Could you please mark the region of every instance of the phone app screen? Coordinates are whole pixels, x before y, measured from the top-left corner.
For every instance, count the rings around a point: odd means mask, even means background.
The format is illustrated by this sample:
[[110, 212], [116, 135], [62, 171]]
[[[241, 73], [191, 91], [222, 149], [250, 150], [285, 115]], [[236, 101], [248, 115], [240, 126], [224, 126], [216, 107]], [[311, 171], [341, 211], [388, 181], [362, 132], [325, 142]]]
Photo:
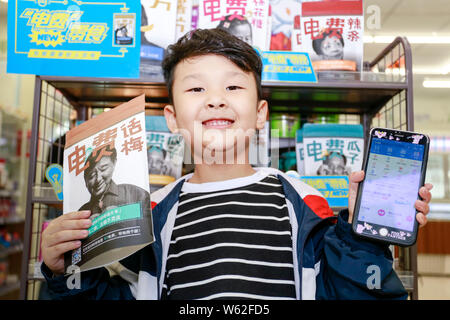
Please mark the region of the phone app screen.
[[385, 139], [373, 138], [370, 151], [364, 184], [358, 220], [408, 231], [413, 231], [415, 215], [414, 203], [417, 200], [421, 174], [421, 170], [424, 153], [424, 145]]

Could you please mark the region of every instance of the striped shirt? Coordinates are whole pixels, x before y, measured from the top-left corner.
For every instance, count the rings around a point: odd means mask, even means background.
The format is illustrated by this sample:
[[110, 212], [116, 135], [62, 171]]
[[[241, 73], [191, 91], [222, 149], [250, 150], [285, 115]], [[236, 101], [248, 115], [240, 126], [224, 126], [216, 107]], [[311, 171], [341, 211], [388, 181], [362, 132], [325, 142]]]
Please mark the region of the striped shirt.
[[162, 299], [296, 299], [294, 276], [291, 227], [285, 198], [280, 181], [273, 175], [263, 176], [257, 173], [252, 176], [213, 183], [195, 184], [185, 182], [179, 198], [179, 205], [168, 253], [165, 276], [162, 294]]

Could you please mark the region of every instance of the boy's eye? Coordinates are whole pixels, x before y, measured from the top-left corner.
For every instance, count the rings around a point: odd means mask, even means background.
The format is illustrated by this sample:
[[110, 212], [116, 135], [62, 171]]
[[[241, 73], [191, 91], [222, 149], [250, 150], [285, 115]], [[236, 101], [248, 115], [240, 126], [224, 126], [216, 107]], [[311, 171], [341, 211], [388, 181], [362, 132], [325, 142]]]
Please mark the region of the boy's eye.
[[200, 87], [197, 87], [189, 89], [186, 91], [191, 92], [203, 92], [204, 90], [204, 89]]
[[235, 90], [242, 89], [242, 87], [233, 85], [232, 86], [228, 86], [227, 89], [228, 90]]

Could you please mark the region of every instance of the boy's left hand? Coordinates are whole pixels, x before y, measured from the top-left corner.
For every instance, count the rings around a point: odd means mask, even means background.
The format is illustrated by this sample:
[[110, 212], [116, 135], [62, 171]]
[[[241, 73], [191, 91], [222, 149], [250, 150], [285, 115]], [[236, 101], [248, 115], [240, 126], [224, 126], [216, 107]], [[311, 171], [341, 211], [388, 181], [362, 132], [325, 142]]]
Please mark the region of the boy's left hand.
[[[431, 195], [430, 191], [433, 187], [433, 184], [427, 183], [419, 189], [419, 195], [424, 200], [416, 200], [415, 204], [415, 208], [419, 211], [416, 216], [416, 218], [419, 223], [420, 227], [426, 226], [427, 220], [426, 216], [429, 212], [429, 206], [428, 204], [431, 200]], [[349, 215], [348, 222], [352, 223], [353, 214], [355, 205], [357, 192], [359, 183], [363, 180], [365, 175], [364, 171], [357, 171], [351, 173], [349, 177]]]

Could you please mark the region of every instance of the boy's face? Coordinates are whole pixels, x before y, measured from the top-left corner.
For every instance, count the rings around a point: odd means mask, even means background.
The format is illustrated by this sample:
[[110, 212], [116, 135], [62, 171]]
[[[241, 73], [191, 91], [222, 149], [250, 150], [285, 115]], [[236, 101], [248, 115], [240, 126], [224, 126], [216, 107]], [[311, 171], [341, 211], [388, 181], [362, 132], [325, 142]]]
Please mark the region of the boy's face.
[[174, 106], [169, 105], [165, 107], [164, 112], [168, 126], [172, 132], [180, 132], [191, 147], [192, 153], [198, 155], [199, 150], [204, 154], [205, 150], [223, 153], [238, 150], [238, 155], [242, 150], [242, 138], [245, 142], [245, 152], [248, 152], [248, 142], [255, 129], [263, 129], [267, 114], [267, 102], [263, 100], [258, 102], [256, 82], [252, 73], [246, 73], [228, 59], [222, 56], [210, 54], [187, 59], [180, 62], [176, 67], [174, 72], [173, 93], [173, 100]]

